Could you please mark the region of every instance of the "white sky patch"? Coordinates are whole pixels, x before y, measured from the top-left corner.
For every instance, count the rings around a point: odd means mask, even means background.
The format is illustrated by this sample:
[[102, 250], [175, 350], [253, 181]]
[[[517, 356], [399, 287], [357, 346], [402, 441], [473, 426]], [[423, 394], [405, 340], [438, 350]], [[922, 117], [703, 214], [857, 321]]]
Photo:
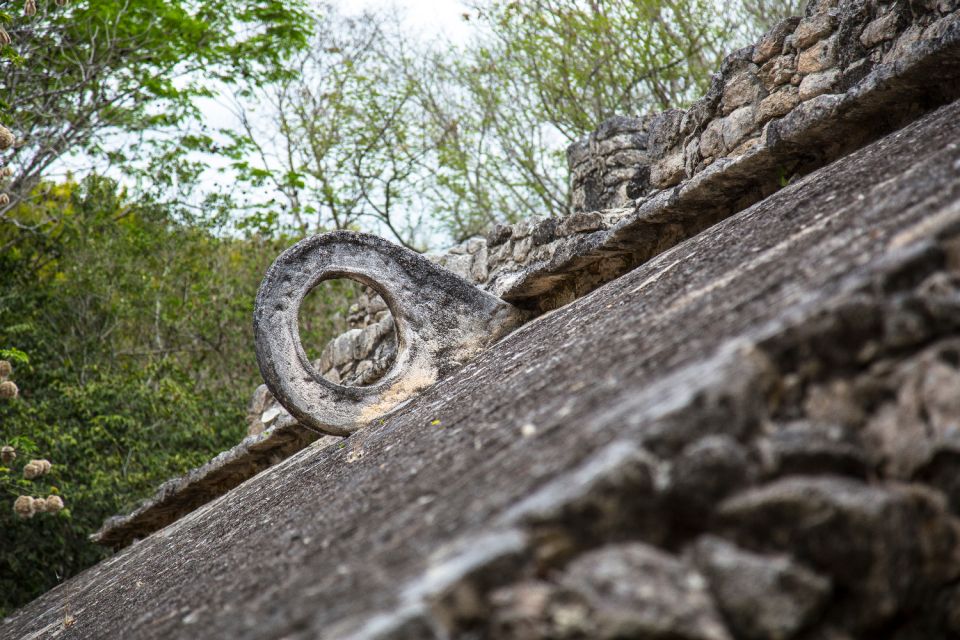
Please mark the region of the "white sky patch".
[[369, 9], [378, 10], [398, 7], [406, 17], [406, 21], [414, 33], [420, 32], [424, 37], [444, 37], [454, 42], [461, 42], [470, 36], [470, 24], [463, 19], [463, 14], [472, 12], [461, 0], [362, 0], [358, 2], [339, 3], [340, 8], [346, 13], [358, 12]]

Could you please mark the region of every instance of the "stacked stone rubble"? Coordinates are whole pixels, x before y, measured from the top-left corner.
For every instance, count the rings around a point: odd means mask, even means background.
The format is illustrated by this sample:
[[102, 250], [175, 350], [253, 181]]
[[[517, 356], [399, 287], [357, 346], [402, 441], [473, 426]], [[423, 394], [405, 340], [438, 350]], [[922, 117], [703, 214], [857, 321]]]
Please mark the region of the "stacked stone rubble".
[[[643, 197], [697, 175], [719, 159], [740, 157], [777, 132], [771, 124], [820, 96], [846, 93], [878, 65], [896, 62], [916, 43], [941, 37], [957, 23], [957, 0], [917, 2], [843, 2], [823, 0], [809, 3], [805, 17], [782, 20], [756, 44], [728, 55], [706, 95], [686, 110], [673, 110], [637, 118], [615, 117], [602, 124], [597, 131], [568, 149], [574, 211], [589, 211], [626, 206]], [[837, 145], [856, 146], [862, 139], [836, 140]], [[799, 167], [784, 166], [784, 179]]]

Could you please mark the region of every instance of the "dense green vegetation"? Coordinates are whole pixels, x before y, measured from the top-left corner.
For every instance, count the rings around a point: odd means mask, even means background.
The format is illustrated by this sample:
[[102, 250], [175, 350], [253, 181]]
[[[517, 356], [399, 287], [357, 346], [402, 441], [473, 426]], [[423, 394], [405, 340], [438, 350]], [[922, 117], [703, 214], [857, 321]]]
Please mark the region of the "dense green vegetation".
[[[86, 540], [106, 517], [130, 508], [163, 481], [233, 445], [243, 436], [245, 406], [258, 381], [250, 328], [253, 299], [263, 272], [280, 250], [306, 234], [343, 227], [378, 232], [419, 250], [471, 236], [492, 222], [563, 213], [568, 203], [563, 148], [612, 114], [648, 112], [695, 98], [722, 56], [779, 15], [796, 11], [786, 3], [737, 4], [719, 12], [709, 0], [482, 2], [464, 12], [476, 34], [469, 42], [430, 44], [411, 35], [393, 13], [344, 15], [331, 6], [288, 0], [73, 0], [65, 6], [42, 0], [33, 16], [23, 15], [23, 0], [0, 1], [0, 21], [11, 42], [0, 47], [0, 122], [19, 140], [0, 151], [0, 358], [12, 362], [19, 397], [0, 400], [0, 444], [17, 448], [17, 458], [0, 463], [0, 615], [95, 562], [106, 553]], [[312, 297], [307, 342], [315, 347], [342, 330], [351, 289], [342, 286]], [[18, 495], [61, 496], [66, 508], [19, 518], [11, 506]], [[51, 460], [53, 467], [39, 478], [24, 478], [23, 466], [35, 457]], [[213, 97], [230, 108], [238, 118], [208, 117]], [[207, 167], [219, 167], [223, 174], [215, 183]]]

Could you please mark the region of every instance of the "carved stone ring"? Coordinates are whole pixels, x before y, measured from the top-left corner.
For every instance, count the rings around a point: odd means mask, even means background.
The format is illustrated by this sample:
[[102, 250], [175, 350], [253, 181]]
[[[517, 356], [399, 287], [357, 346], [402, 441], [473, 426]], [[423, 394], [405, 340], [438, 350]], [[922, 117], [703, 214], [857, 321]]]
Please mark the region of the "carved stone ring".
[[[385, 413], [473, 357], [479, 351], [521, 324], [521, 311], [414, 252], [371, 235], [340, 231], [306, 238], [282, 253], [269, 268], [259, 289], [253, 317], [257, 359], [263, 379], [277, 400], [305, 426], [333, 435], [347, 435]], [[372, 287], [384, 299], [394, 318], [398, 348], [392, 367], [377, 383], [364, 387], [347, 387], [325, 380], [310, 362], [300, 341], [298, 315], [304, 297], [322, 281], [345, 277]]]

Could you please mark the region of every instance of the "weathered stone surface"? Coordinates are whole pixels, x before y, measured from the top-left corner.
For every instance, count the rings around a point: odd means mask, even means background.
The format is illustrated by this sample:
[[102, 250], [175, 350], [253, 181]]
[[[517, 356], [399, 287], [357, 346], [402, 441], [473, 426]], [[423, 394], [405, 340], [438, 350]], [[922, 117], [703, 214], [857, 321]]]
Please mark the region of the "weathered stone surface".
[[809, 100], [823, 94], [832, 92], [841, 76], [837, 70], [829, 70], [805, 76], [799, 86], [799, 100], [804, 101]]
[[755, 129], [754, 114], [754, 108], [751, 106], [746, 106], [733, 111], [723, 122], [722, 132], [724, 147], [727, 149], [733, 149]]
[[119, 548], [126, 546], [170, 524], [257, 474], [310, 445], [316, 448], [324, 448], [340, 439], [333, 437], [319, 437], [299, 426], [285, 411], [284, 416], [271, 421], [271, 425], [259, 433], [249, 436], [234, 448], [221, 454], [185, 476], [172, 479], [160, 486], [155, 495], [129, 514], [110, 518], [103, 525], [102, 529], [90, 537], [93, 541], [103, 545]]
[[[258, 292], [254, 315], [254, 331], [258, 363], [264, 379], [272, 394], [300, 423], [329, 435], [346, 435], [373, 420], [465, 362], [481, 348], [516, 327], [523, 319], [519, 311], [413, 252], [376, 237], [350, 232], [335, 232], [306, 238], [280, 255], [267, 272]], [[376, 385], [368, 387], [344, 387], [324, 379], [308, 360], [300, 343], [298, 319], [299, 307], [305, 295], [319, 282], [346, 274], [379, 291], [393, 314], [399, 347], [393, 368]], [[334, 365], [357, 357], [351, 343], [359, 339], [360, 329], [337, 338], [333, 358]]]
[[727, 115], [742, 107], [755, 104], [765, 96], [766, 92], [757, 74], [759, 70], [755, 65], [744, 65], [738, 72], [726, 79], [721, 100], [721, 111], [723, 115]]
[[794, 475], [833, 474], [867, 478], [873, 468], [873, 459], [856, 433], [834, 422], [819, 423], [815, 421], [804, 420], [781, 425], [768, 439], [760, 442], [761, 451], [766, 458], [767, 472], [773, 475]]
[[[634, 148], [634, 174], [625, 163], [609, 161], [613, 152], [602, 146], [600, 130], [588, 140], [576, 144], [570, 154], [573, 211], [627, 206], [631, 200], [650, 196], [652, 189], [668, 187], [708, 169], [718, 157], [750, 154], [759, 145], [743, 143], [750, 135], [730, 143], [721, 132], [731, 124], [719, 121], [740, 109], [759, 106], [769, 93], [782, 86], [802, 87], [800, 96], [804, 101], [826, 93], [859, 93], [858, 99], [864, 102], [865, 85], [877, 93], [863, 105], [882, 113], [880, 102], [892, 98], [870, 78], [879, 65], [912, 64], [908, 61], [925, 42], [956, 38], [956, 7], [913, 3], [873, 4], [850, 0], [809, 3], [806, 18], [781, 21], [754, 46], [731, 54], [724, 61], [707, 94], [687, 111], [669, 115], [669, 120], [679, 122], [679, 128], [666, 127], [667, 136], [657, 133], [657, 115], [646, 119], [627, 119], [631, 133], [609, 133], [620, 131], [619, 125], [607, 125], [602, 135], [627, 136], [616, 150]], [[788, 103], [783, 96], [756, 113], [760, 123], [783, 114]], [[860, 136], [868, 123], [849, 127], [838, 140], [853, 132]], [[895, 110], [907, 108], [907, 102], [891, 102]], [[683, 155], [683, 174], [679, 169], [679, 155]], [[956, 64], [952, 62], [938, 73]]]
[[827, 12], [821, 13], [802, 19], [797, 25], [793, 32], [793, 45], [797, 48], [802, 50], [807, 48], [830, 35], [836, 26], [837, 21], [835, 16]]
[[757, 108], [756, 115], [756, 119], [758, 123], [762, 124], [775, 117], [779, 117], [785, 115], [800, 103], [799, 91], [796, 87], [788, 86], [774, 92], [762, 100]]
[[[694, 593], [718, 610], [714, 588], [700, 590], [688, 561], [702, 535], [712, 534], [759, 558], [780, 557], [828, 581], [835, 587], [797, 638], [898, 637], [920, 627], [928, 638], [951, 637], [958, 550], [956, 520], [940, 490], [918, 477], [903, 481], [878, 468], [868, 481], [825, 475], [768, 476], [758, 451], [770, 428], [820, 406], [840, 406], [824, 391], [808, 403], [809, 390], [847, 376], [858, 403], [879, 371], [907, 370], [931, 345], [960, 335], [948, 280], [957, 272], [956, 248], [960, 231], [960, 146], [942, 142], [956, 138], [960, 105], [949, 106], [792, 184], [580, 299], [525, 325], [372, 427], [324, 449], [306, 448], [201, 508], [51, 591], [0, 625], [0, 637], [274, 638], [488, 637], [504, 594], [537, 584], [532, 600], [564, 604], [561, 592], [574, 587], [571, 603], [584, 603], [611, 584], [591, 569], [601, 560], [641, 546], [652, 576], [663, 577], [680, 596], [660, 610], [685, 633], [701, 632], [690, 620], [715, 620], [719, 633], [739, 637], [724, 616], [674, 616]], [[663, 470], [699, 450], [746, 449], [746, 484], [696, 521], [675, 521]], [[566, 487], [572, 506], [559, 497], [545, 513], [578, 513], [572, 504], [648, 505], [663, 533], [613, 519], [601, 536], [578, 542], [579, 519], [546, 518], [557, 527], [554, 538], [536, 536], [544, 521], [504, 521], [518, 504], [548, 486]], [[606, 624], [627, 610], [612, 599], [612, 616], [589, 617], [606, 606], [546, 607], [548, 619], [575, 630], [579, 620]], [[642, 469], [636, 482], [597, 482], [598, 496], [574, 479], [596, 460], [612, 461], [606, 469]], [[558, 536], [574, 542], [559, 570], [538, 573], [541, 550]], [[924, 309], [924, 331], [897, 330], [904, 322], [868, 321], [913, 311]], [[635, 573], [619, 603], [662, 583]], [[869, 417], [877, 402], [864, 400], [859, 412]], [[670, 582], [677, 575], [694, 576], [693, 584]]]
[[764, 64], [759, 73], [761, 79], [768, 91], [772, 91], [776, 87], [790, 83], [791, 79], [796, 73], [796, 56], [791, 54], [776, 57]]
[[[960, 444], [960, 370], [952, 358], [960, 347], [956, 341], [949, 341], [932, 347], [918, 359], [900, 366], [884, 376], [887, 399], [883, 401], [866, 422], [863, 432], [878, 460], [888, 474], [905, 479], [913, 476], [944, 448], [948, 450]], [[945, 297], [960, 309], [960, 298], [957, 287], [952, 295]]]
[[809, 74], [823, 71], [831, 68], [836, 64], [837, 58], [837, 37], [835, 36], [818, 42], [798, 55], [796, 67], [797, 71], [801, 74]]
[[744, 550], [720, 538], [705, 535], [694, 547], [695, 564], [707, 579], [717, 604], [737, 636], [752, 639], [788, 639], [794, 637], [817, 616], [831, 592], [830, 581], [802, 566], [786, 555], [759, 555]]
[[887, 620], [905, 606], [922, 602], [930, 586], [946, 584], [960, 575], [960, 546], [958, 542], [958, 529], [944, 508], [942, 496], [918, 488], [893, 486], [880, 488], [849, 479], [801, 476], [783, 480], [729, 499], [718, 508], [737, 538], [751, 547], [768, 551], [790, 552], [817, 569], [828, 571], [836, 582], [851, 593], [857, 601], [849, 616], [849, 625], [860, 630], [875, 627]]
[[889, 12], [877, 18], [869, 23], [862, 32], [859, 39], [861, 44], [866, 47], [871, 48], [885, 41], [893, 39], [899, 31], [900, 13], [895, 11], [889, 11]]
[[785, 38], [793, 33], [800, 21], [800, 17], [792, 17], [783, 19], [779, 22], [768, 32], [764, 35], [754, 48], [752, 61], [757, 64], [763, 64], [778, 54], [782, 51]]
[[570, 591], [582, 597], [590, 612], [583, 624], [589, 637], [605, 640], [624, 638], [675, 638], [679, 640], [728, 640], [732, 637], [725, 628], [710, 598], [705, 579], [691, 567], [659, 550], [640, 543], [609, 547], [585, 554], [569, 565], [560, 583]]
[[[555, 233], [560, 227], [557, 220], [530, 225], [503, 225], [492, 231], [484, 248], [451, 250], [454, 255], [473, 255], [469, 276], [497, 295], [538, 312], [564, 305], [670, 248], [682, 240], [776, 191], [788, 178], [792, 180], [843, 155], [883, 133], [917, 117], [922, 111], [957, 96], [960, 35], [955, 4], [934, 10], [955, 12], [938, 18], [930, 7], [917, 7], [910, 25], [892, 47], [888, 42], [845, 67], [836, 90], [846, 92], [840, 95], [820, 95], [797, 106], [783, 117], [767, 122], [762, 136], [748, 138], [728, 152], [733, 158], [716, 161], [699, 153], [699, 132], [716, 117], [723, 86], [722, 78], [716, 79], [707, 95], [687, 111], [674, 110], [648, 119], [648, 134], [613, 131], [604, 143], [631, 136], [638, 146], [645, 136], [650, 157], [670, 158], [651, 167], [650, 187], [661, 188], [633, 201], [627, 194], [636, 186], [625, 182], [610, 191], [630, 206], [599, 212], [598, 229], [561, 237]], [[869, 19], [883, 13], [865, 5], [845, 1], [810, 5], [809, 16], [838, 7], [845, 18], [838, 32], [842, 61], [861, 54], [860, 43], [853, 43]], [[388, 370], [395, 344], [391, 334], [376, 347], [373, 359], [346, 363], [340, 368], [320, 371], [334, 383], [363, 384], [375, 381]], [[260, 415], [277, 421], [288, 414], [272, 404]], [[374, 313], [360, 313], [364, 319], [354, 329], [383, 320]], [[794, 55], [770, 59], [788, 64]], [[741, 63], [753, 53], [733, 57]], [[250, 476], [232, 474], [237, 483]], [[525, 262], [513, 262], [515, 250]], [[602, 185], [602, 172], [591, 174]], [[951, 134], [949, 125], [943, 131], [948, 140]], [[208, 500], [219, 494], [215, 491], [206, 494]], [[518, 248], [530, 236], [533, 240]]]

